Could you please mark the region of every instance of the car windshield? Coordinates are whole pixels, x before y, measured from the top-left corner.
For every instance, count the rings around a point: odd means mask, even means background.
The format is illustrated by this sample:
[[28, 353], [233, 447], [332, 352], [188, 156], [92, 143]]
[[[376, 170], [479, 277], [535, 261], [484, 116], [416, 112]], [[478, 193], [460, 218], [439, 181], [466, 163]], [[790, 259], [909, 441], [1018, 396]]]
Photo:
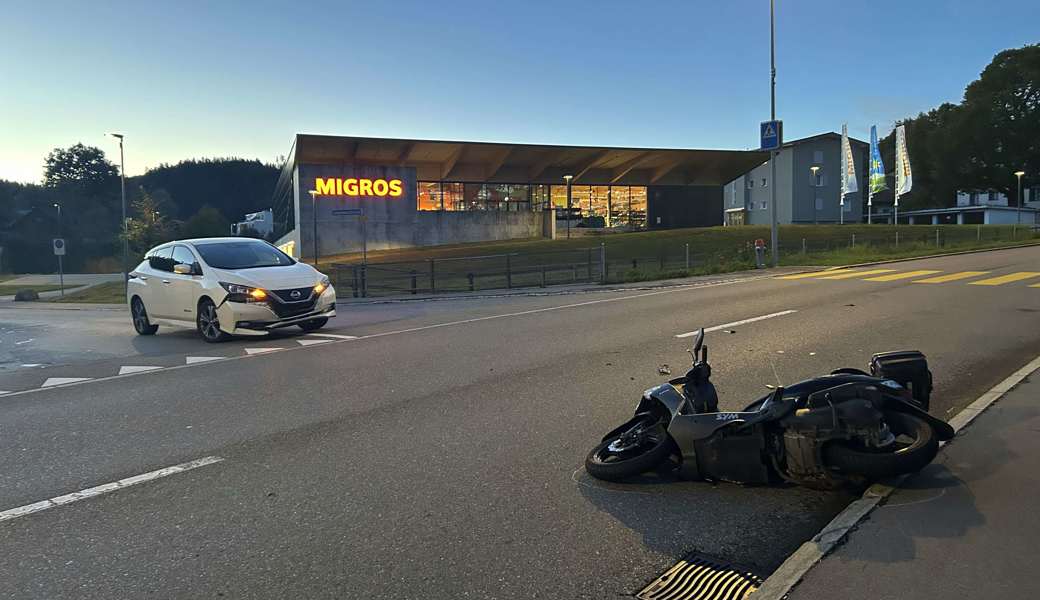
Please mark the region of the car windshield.
[[277, 249], [265, 243], [256, 241], [236, 241], [228, 242], [196, 243], [195, 247], [205, 262], [210, 266], [215, 268], [232, 270], [265, 267], [284, 266], [294, 264], [293, 259]]

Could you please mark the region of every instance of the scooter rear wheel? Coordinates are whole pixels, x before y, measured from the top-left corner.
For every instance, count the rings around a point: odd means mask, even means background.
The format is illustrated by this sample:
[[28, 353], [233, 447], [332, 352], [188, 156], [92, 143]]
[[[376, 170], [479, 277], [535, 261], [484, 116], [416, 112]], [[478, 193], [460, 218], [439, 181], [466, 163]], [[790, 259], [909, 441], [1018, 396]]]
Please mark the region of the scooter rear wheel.
[[600, 443], [588, 455], [585, 462], [585, 468], [588, 473], [598, 479], [609, 481], [621, 481], [654, 469], [671, 454], [672, 443], [663, 426], [654, 417], [648, 417], [635, 423], [628, 429]]
[[939, 446], [939, 441], [931, 425], [919, 418], [908, 414], [892, 411], [886, 411], [883, 418], [896, 438], [910, 440], [904, 443], [891, 443], [888, 448], [866, 448], [855, 443], [833, 442], [824, 447], [823, 458], [826, 465], [843, 473], [862, 476], [872, 479], [878, 479], [916, 472], [928, 465], [936, 456]]

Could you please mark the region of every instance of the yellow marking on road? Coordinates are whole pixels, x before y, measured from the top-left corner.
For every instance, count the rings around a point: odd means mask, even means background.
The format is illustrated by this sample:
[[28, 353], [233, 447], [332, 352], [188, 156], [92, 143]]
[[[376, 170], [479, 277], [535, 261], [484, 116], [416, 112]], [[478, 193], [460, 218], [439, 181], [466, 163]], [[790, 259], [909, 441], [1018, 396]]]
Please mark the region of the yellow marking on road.
[[913, 281], [913, 283], [942, 283], [961, 280], [988, 274], [991, 271], [965, 271], [941, 276], [917, 280]]
[[917, 270], [906, 272], [898, 273], [876, 277], [871, 277], [864, 280], [868, 281], [885, 282], [912, 278], [929, 275], [941, 272], [937, 270]]
[[780, 276], [776, 277], [776, 279], [792, 280], [799, 279], [817, 277], [842, 273], [860, 272], [856, 269], [835, 269], [831, 270], [826, 270], [807, 273], [801, 273], [792, 275]]
[[967, 285], [976, 285], [995, 286], [1033, 278], [1040, 277], [1040, 272], [1017, 272], [1010, 274], [982, 280], [970, 282]]
[[1040, 284], [1035, 284], [1028, 286], [1031, 288], [1040, 288]]
[[859, 271], [823, 277], [821, 279], [835, 280], [842, 279], [849, 279], [862, 276], [879, 274], [884, 273], [890, 273], [896, 270], [892, 269], [872, 269], [874, 270]]

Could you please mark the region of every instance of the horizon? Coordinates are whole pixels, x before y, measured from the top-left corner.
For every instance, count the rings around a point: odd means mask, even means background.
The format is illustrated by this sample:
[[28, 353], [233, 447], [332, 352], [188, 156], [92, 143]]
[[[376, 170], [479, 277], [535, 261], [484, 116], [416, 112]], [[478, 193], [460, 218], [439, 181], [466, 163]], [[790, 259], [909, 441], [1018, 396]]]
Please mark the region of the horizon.
[[[237, 158], [278, 165], [297, 133], [527, 144], [744, 150], [756, 148], [758, 123], [769, 118], [769, 4], [747, 0], [708, 8], [670, 2], [635, 12], [622, 2], [598, 3], [595, 10], [538, 2], [496, 8], [494, 15], [472, 1], [433, 6], [416, 2], [344, 7], [311, 3], [286, 20], [273, 3], [159, 7], [119, 3], [96, 9], [75, 4], [9, 7], [0, 29], [17, 50], [0, 61], [0, 69], [17, 93], [1, 97], [0, 179], [38, 184], [47, 152], [79, 143], [100, 148], [118, 166], [118, 144], [104, 134], [111, 130], [125, 134], [127, 177], [186, 160]], [[976, 5], [904, 6], [892, 0], [852, 8], [816, 1], [777, 8], [777, 118], [783, 120], [787, 140], [838, 131], [846, 121], [851, 136], [866, 140], [874, 123], [885, 136], [897, 121], [963, 98], [963, 91], [999, 51], [1037, 42], [1028, 15], [1040, 16], [1035, 4], [1012, 0]], [[889, 14], [903, 15], [869, 41], [861, 41], [861, 24]], [[342, 28], [343, 23], [364, 23], [366, 27]]]

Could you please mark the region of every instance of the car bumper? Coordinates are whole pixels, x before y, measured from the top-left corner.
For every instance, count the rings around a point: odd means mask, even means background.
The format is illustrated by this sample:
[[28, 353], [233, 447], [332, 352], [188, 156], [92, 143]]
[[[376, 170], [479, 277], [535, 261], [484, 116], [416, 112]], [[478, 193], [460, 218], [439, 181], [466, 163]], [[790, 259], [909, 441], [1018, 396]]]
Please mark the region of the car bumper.
[[223, 302], [217, 309], [221, 330], [233, 335], [263, 335], [272, 330], [297, 324], [318, 318], [328, 318], [336, 316], [335, 291], [331, 285], [318, 298], [309, 311], [289, 316], [281, 316], [267, 303], [253, 303]]

